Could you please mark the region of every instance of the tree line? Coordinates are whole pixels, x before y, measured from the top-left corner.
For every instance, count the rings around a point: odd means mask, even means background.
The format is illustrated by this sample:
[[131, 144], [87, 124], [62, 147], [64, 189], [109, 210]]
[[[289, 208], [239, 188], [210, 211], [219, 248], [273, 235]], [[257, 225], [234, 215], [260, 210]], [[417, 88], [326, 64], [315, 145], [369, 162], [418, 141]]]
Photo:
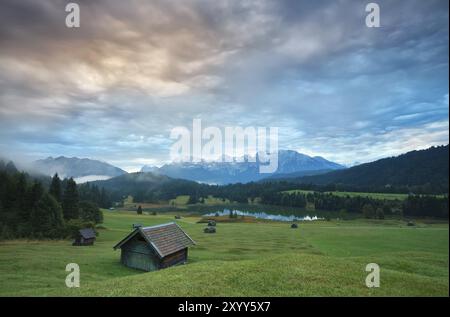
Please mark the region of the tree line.
[[48, 238], [53, 239], [70, 237], [82, 227], [93, 227], [104, 220], [96, 200], [85, 199], [97, 195], [96, 189], [89, 187], [83, 187], [80, 192], [73, 178], [61, 180], [56, 173], [52, 179], [48, 188], [39, 181], [31, 178], [28, 174], [18, 171], [12, 162], [5, 164], [0, 164], [0, 238], [4, 239], [23, 238]]
[[[106, 181], [94, 182], [100, 188], [105, 188], [110, 193], [110, 199], [117, 202], [129, 195], [133, 196], [135, 203], [156, 203], [173, 199], [181, 195], [189, 195], [188, 204], [202, 204], [210, 196], [240, 204], [245, 204], [257, 201], [269, 205], [278, 205], [302, 208], [311, 203], [318, 210], [338, 211], [343, 213], [363, 214], [370, 218], [381, 218], [385, 215], [414, 215], [428, 217], [439, 217], [448, 218], [447, 213], [443, 210], [448, 199], [448, 194], [442, 197], [432, 196], [426, 196], [420, 191], [416, 192], [410, 191], [414, 188], [409, 186], [404, 187], [392, 185], [380, 187], [376, 186], [370, 187], [362, 187], [337, 184], [329, 184], [321, 185], [309, 183], [298, 183], [293, 180], [269, 180], [256, 182], [221, 185], [200, 184], [196, 182], [180, 179], [173, 179], [166, 176], [147, 173], [137, 173], [120, 176]], [[398, 200], [385, 200], [375, 199], [363, 196], [355, 196], [349, 197], [330, 194], [335, 191], [340, 191], [394, 193], [406, 193], [415, 198], [410, 198], [405, 202]], [[291, 190], [301, 190], [314, 193], [306, 194], [285, 193]]]
[[[258, 198], [260, 203], [265, 204], [303, 208], [308, 204], [312, 204], [316, 210], [337, 211], [341, 214], [361, 214], [368, 218], [383, 218], [388, 215], [448, 218], [448, 195], [438, 196], [410, 193], [406, 200], [397, 200], [377, 199], [366, 196], [342, 196], [334, 195], [332, 192], [342, 188], [333, 184], [324, 185], [308, 184], [298, 184], [285, 180], [278, 181], [252, 182], [244, 184], [239, 183], [224, 185], [211, 185], [172, 179], [171, 182], [148, 191], [143, 188], [138, 191], [138, 195], [132, 191], [125, 193], [133, 196], [136, 202], [156, 202], [175, 198], [180, 195], [189, 195], [188, 204], [201, 204], [209, 195], [220, 199], [242, 204], [253, 202]], [[288, 192], [292, 190], [302, 190], [310, 193], [294, 192]], [[392, 187], [387, 190], [391, 192], [396, 192]], [[352, 190], [358, 192], [357, 188], [353, 186]], [[116, 193], [116, 197], [121, 196]]]
[[[425, 217], [448, 218], [448, 195], [439, 196], [411, 194], [404, 200], [398, 200], [378, 199], [367, 196], [339, 196], [327, 191], [331, 188], [328, 186], [319, 187], [321, 191], [316, 191], [306, 192], [296, 191], [288, 192], [292, 185], [286, 182], [261, 184], [260, 183], [238, 184], [223, 186], [214, 186], [212, 190], [206, 190], [203, 186], [196, 190], [194, 194], [191, 194], [188, 203], [189, 204], [201, 203], [207, 195], [212, 195], [223, 200], [228, 199], [231, 201], [245, 204], [249, 202], [254, 202], [258, 196], [261, 204], [303, 208], [310, 204], [314, 206], [315, 210], [330, 211], [337, 211], [343, 217], [348, 214], [360, 214], [367, 218], [382, 219], [388, 215], [395, 215], [407, 217]], [[316, 186], [306, 186], [309, 190], [312, 188], [319, 188]]]
[[317, 192], [307, 193], [296, 192], [292, 193], [286, 192], [265, 192], [261, 197], [261, 203], [268, 204], [297, 207], [305, 207], [307, 203], [313, 204], [316, 210], [333, 211], [339, 211], [344, 217], [347, 213], [358, 214], [362, 214], [365, 218], [380, 219], [384, 219], [386, 215], [398, 215], [406, 217], [425, 217], [448, 218], [449, 215], [448, 196], [441, 197], [426, 195], [410, 195], [404, 200], [397, 200], [377, 199], [365, 196], [339, 196], [332, 193]]

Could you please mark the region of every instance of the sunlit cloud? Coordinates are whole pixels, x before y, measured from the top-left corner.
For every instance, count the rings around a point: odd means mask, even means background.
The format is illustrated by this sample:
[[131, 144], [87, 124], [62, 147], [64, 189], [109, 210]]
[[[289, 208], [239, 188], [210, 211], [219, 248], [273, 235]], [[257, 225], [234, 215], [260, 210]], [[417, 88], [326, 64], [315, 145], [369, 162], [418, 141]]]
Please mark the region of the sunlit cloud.
[[60, 155], [86, 157], [107, 161], [127, 170], [138, 170], [143, 164], [160, 165], [169, 160], [170, 130], [176, 126], [191, 126], [193, 118], [201, 118], [205, 126], [279, 127], [280, 148], [293, 149], [350, 165], [433, 145], [448, 143], [448, 1], [378, 1], [382, 10], [382, 28], [369, 30], [364, 23], [364, 3], [356, 1], [294, 1], [286, 0], [218, 1], [196, 0], [121, 1], [117, 0], [79, 1], [82, 19], [80, 29], [67, 29], [64, 24], [66, 0], [4, 0], [0, 12], [0, 154], [31, 159]]

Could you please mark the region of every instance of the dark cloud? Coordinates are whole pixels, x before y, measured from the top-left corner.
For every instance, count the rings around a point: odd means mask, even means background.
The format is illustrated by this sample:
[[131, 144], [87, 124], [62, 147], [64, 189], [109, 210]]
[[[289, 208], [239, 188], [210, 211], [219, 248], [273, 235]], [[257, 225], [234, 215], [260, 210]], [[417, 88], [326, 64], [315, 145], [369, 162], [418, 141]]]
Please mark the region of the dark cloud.
[[448, 141], [448, 1], [377, 1], [381, 8], [381, 29], [365, 27], [365, 1], [299, 1], [295, 0], [211, 1], [205, 0], [167, 1], [111, 0], [79, 1], [81, 12], [81, 29], [69, 29], [64, 26], [66, 0], [3, 0], [0, 15], [0, 150], [38, 156], [63, 154], [94, 157], [119, 163], [122, 167], [136, 168], [145, 161], [162, 162], [168, 159], [169, 131], [176, 125], [190, 126], [194, 117], [201, 117], [206, 125], [236, 125], [279, 126], [282, 146], [328, 157], [343, 163], [367, 160]]

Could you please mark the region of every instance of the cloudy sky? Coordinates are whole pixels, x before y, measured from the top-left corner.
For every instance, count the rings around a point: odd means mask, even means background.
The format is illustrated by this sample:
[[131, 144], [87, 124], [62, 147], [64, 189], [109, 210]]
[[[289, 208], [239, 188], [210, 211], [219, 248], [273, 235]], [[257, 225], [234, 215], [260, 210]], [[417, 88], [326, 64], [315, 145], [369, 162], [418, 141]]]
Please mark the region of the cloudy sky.
[[449, 139], [448, 46], [448, 1], [393, 1], [377, 1], [381, 9], [381, 28], [367, 28], [365, 6], [370, 1], [228, 0], [213, 1], [203, 0], [117, 0], [75, 1], [81, 8], [81, 27], [69, 29], [65, 25], [67, 0], [2, 0], [0, 7], [0, 156], [31, 159], [62, 155], [94, 158], [109, 162], [129, 171], [137, 170], [144, 164], [161, 164], [169, 160], [170, 130], [177, 126], [191, 127], [193, 118], [201, 118], [203, 126], [259, 126], [279, 128], [279, 147], [322, 156], [343, 164], [368, 161], [434, 145], [447, 144]]

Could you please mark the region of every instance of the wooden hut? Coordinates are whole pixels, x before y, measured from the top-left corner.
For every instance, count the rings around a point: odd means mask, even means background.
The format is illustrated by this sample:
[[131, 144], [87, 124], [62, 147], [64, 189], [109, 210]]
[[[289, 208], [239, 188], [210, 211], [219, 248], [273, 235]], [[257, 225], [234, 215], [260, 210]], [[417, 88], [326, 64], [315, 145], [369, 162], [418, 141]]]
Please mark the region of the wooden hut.
[[79, 230], [72, 245], [76, 246], [80, 246], [93, 245], [96, 238], [96, 234], [94, 230], [91, 228], [85, 228]]
[[118, 243], [114, 246], [114, 250], [121, 248], [121, 263], [129, 267], [146, 271], [152, 271], [187, 262], [188, 250], [188, 246], [196, 244], [175, 222], [163, 224], [149, 227], [140, 227], [135, 229]]

